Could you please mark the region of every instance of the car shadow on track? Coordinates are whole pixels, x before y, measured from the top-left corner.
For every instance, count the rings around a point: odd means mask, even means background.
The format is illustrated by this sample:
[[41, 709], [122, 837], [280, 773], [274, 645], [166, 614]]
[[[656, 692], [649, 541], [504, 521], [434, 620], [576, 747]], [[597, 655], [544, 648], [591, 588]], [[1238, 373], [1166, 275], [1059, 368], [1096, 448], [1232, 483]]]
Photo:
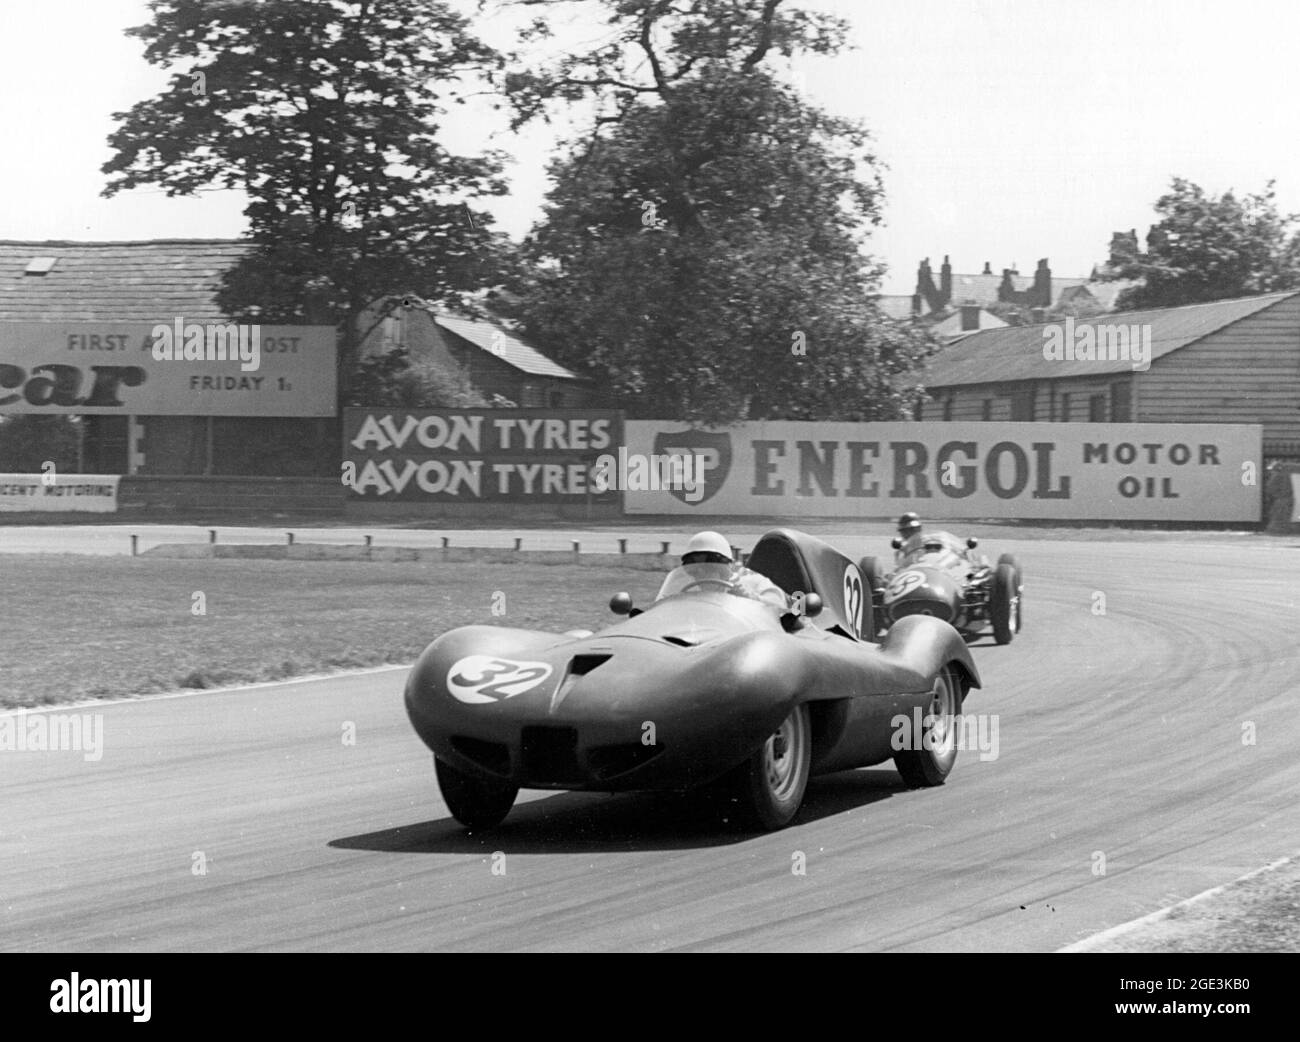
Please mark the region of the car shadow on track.
[[[742, 829], [720, 801], [696, 794], [623, 793], [619, 794], [565, 792], [517, 804], [503, 824], [491, 830], [470, 832], [448, 817], [332, 840], [328, 845], [333, 848], [407, 854], [484, 853], [507, 847], [511, 852], [541, 854], [694, 849], [733, 845], [768, 834]], [[892, 767], [846, 771], [812, 779], [792, 829], [864, 807], [907, 791]]]

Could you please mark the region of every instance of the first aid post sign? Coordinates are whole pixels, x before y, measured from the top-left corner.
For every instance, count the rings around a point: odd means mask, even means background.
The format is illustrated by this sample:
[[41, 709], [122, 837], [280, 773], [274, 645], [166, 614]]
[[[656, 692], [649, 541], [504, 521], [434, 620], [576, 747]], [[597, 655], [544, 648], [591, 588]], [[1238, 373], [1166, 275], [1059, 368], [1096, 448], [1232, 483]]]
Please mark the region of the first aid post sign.
[[[289, 417], [327, 417], [336, 413], [336, 331], [324, 326], [240, 326], [224, 323], [196, 323], [165, 315], [156, 322], [26, 322], [0, 323], [0, 416], [22, 414]], [[173, 344], [172, 329], [187, 333], [198, 329], [206, 342], [223, 348], [218, 357], [196, 357], [198, 351], [187, 352], [183, 343]], [[164, 350], [158, 350], [160, 328], [168, 331]], [[242, 359], [232, 347], [240, 342], [246, 349]], [[255, 351], [249, 340], [256, 330]]]

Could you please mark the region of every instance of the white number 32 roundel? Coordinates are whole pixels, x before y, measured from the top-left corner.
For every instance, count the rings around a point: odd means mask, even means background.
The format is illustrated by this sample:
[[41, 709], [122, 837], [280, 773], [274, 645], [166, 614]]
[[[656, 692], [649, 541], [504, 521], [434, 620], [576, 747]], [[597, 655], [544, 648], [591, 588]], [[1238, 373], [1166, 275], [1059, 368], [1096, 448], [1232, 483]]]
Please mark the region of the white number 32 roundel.
[[524, 662], [489, 656], [475, 655], [459, 659], [449, 670], [446, 683], [449, 693], [462, 702], [477, 704], [493, 703], [519, 695], [539, 685], [552, 673], [552, 667], [542, 662]]

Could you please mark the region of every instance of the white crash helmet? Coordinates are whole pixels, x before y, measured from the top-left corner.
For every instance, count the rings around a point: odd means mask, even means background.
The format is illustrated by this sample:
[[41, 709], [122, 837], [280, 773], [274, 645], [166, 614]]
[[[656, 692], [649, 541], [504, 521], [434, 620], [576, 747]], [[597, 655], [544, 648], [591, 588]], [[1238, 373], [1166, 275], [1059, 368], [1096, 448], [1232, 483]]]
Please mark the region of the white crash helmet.
[[[731, 545], [725, 537], [716, 531], [704, 531], [696, 534], [690, 539], [682, 556], [683, 564], [715, 561], [714, 558], [721, 558], [721, 563], [731, 563], [733, 558]], [[708, 554], [712, 556], [695, 556]]]

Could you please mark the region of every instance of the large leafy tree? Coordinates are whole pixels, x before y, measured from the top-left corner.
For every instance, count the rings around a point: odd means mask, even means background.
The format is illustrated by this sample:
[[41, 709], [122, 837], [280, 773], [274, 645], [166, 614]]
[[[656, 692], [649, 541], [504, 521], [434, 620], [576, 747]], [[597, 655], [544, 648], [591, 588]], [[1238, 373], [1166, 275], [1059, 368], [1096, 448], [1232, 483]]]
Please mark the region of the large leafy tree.
[[479, 76], [493, 76], [502, 59], [470, 33], [465, 19], [439, 0], [152, 0], [150, 23], [127, 31], [145, 42], [148, 62], [172, 70], [169, 89], [117, 116], [106, 196], [142, 185], [160, 185], [171, 195], [187, 195], [216, 186], [247, 192], [250, 253], [227, 277], [219, 302], [227, 313], [269, 322], [327, 322], [341, 325], [340, 394], [346, 399], [364, 329], [359, 317], [370, 302], [386, 294], [413, 291], [426, 299], [452, 301], [490, 279], [504, 244], [467, 205], [477, 196], [503, 192], [498, 155], [456, 156], [439, 142], [439, 123], [449, 104], [463, 102]]
[[865, 129], [810, 105], [771, 68], [773, 57], [801, 51], [832, 53], [845, 27], [837, 20], [790, 9], [778, 0], [727, 3], [609, 0], [603, 3], [613, 38], [593, 50], [568, 56], [551, 67], [512, 73], [507, 82], [521, 121], [545, 112], [552, 101], [591, 101], [594, 125], [551, 166], [554, 183], [543, 220], [526, 246], [537, 268], [521, 290], [517, 318], [547, 352], [606, 386], [631, 414], [711, 423], [766, 418], [887, 419], [908, 415], [920, 392], [911, 374], [933, 344], [918, 327], [890, 322], [871, 304], [881, 270], [864, 251], [867, 235], [880, 219], [881, 185]]
[[1141, 283], [1122, 292], [1116, 304], [1119, 310], [1182, 305], [1289, 289], [1300, 285], [1300, 245], [1295, 216], [1278, 213], [1272, 181], [1263, 192], [1239, 197], [1230, 190], [1216, 197], [1189, 180], [1175, 177], [1168, 192], [1155, 203], [1160, 220], [1149, 229], [1146, 252], [1132, 250], [1112, 260], [1106, 278], [1139, 279]]

